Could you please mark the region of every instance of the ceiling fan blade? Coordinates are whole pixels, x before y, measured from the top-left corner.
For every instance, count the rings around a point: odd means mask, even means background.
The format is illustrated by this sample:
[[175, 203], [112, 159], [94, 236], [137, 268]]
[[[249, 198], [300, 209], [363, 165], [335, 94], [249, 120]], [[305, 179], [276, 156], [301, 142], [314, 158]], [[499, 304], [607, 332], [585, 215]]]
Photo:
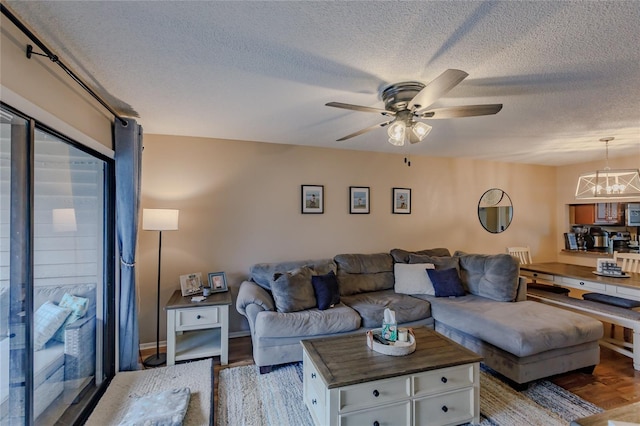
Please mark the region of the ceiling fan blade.
[[473, 105], [450, 107], [438, 108], [427, 111], [417, 115], [421, 118], [438, 119], [442, 119], [466, 117], [489, 115], [497, 114], [502, 109], [503, 105], [501, 104], [487, 104], [485, 105]]
[[396, 114], [392, 111], [389, 111], [382, 109], [370, 107], [348, 104], [337, 102], [330, 102], [324, 105], [328, 106], [345, 109], [366, 112], [372, 112], [377, 113], [388, 116], [392, 116]]
[[448, 69], [424, 87], [409, 103], [408, 108], [420, 111], [427, 108], [467, 77], [468, 73], [460, 70], [452, 69]]
[[337, 141], [343, 141], [360, 135], [375, 129], [384, 127], [391, 123], [391, 121], [387, 121], [387, 122], [380, 123], [358, 131], [348, 135], [336, 140]]

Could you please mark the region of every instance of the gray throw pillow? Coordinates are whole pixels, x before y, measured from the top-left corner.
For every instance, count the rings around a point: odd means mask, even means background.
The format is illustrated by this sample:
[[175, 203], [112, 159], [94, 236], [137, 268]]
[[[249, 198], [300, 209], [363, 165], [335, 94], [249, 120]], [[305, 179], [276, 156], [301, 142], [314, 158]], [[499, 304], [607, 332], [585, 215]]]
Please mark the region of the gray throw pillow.
[[295, 270], [275, 274], [271, 283], [271, 289], [275, 303], [277, 312], [286, 313], [300, 311], [316, 307], [316, 300], [311, 280], [312, 280], [313, 270], [305, 266]]
[[450, 251], [446, 248], [436, 248], [432, 249], [427, 249], [416, 251], [409, 251], [402, 249], [392, 249], [390, 253], [396, 263], [409, 263], [409, 256], [412, 254], [417, 255], [421, 255], [441, 257], [447, 257], [451, 256]]

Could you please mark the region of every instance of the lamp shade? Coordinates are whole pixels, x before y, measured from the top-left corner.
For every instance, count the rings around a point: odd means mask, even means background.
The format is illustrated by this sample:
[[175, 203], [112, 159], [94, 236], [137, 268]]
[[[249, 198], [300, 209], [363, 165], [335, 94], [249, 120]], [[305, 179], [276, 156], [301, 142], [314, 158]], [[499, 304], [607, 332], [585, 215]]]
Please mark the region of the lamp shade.
[[143, 230], [154, 230], [159, 231], [178, 230], [178, 226], [179, 210], [171, 209], [143, 209], [143, 222], [142, 224]]
[[605, 169], [580, 175], [576, 189], [575, 197], [578, 199], [585, 199], [606, 198], [611, 199], [633, 197], [640, 197], [640, 174], [638, 169]]
[[75, 209], [73, 208], [66, 208], [62, 209], [52, 209], [52, 218], [53, 228], [54, 232], [72, 232], [77, 231], [77, 227]]

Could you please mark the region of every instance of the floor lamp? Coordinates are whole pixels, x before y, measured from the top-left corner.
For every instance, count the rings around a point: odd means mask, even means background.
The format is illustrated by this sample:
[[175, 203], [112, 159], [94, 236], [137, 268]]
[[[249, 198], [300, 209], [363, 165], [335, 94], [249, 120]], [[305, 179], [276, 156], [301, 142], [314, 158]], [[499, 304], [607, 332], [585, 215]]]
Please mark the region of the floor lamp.
[[162, 231], [178, 230], [178, 222], [179, 210], [165, 209], [143, 209], [143, 230], [159, 231], [158, 262], [157, 285], [156, 327], [156, 353], [146, 358], [142, 363], [148, 367], [156, 367], [166, 363], [166, 353], [161, 354], [159, 349], [160, 323], [160, 300], [161, 278], [161, 261], [162, 239]]

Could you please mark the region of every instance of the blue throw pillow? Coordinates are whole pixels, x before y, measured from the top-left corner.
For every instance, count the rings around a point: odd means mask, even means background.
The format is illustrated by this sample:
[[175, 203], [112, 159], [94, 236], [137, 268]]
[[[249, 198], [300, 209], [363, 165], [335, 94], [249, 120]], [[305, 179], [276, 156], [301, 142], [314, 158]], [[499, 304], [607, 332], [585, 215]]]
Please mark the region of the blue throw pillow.
[[452, 297], [465, 296], [465, 290], [459, 276], [456, 268], [452, 268], [448, 269], [428, 269], [426, 270], [433, 284], [436, 297]]
[[340, 302], [340, 296], [337, 278], [334, 272], [332, 271], [324, 275], [312, 275], [312, 282], [317, 302], [318, 309], [325, 310]]

